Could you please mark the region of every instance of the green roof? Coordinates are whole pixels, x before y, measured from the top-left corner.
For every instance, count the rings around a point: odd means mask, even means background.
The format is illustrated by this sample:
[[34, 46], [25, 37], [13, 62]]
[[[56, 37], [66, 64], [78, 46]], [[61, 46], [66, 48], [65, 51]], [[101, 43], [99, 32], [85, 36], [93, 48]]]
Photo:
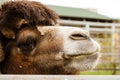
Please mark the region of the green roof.
[[50, 8], [56, 12], [59, 16], [73, 17], [80, 18], [86, 18], [95, 19], [108, 20], [113, 20], [113, 18], [108, 17], [97, 13], [89, 10], [88, 9], [76, 8], [68, 7], [58, 6], [48, 5], [49, 7]]

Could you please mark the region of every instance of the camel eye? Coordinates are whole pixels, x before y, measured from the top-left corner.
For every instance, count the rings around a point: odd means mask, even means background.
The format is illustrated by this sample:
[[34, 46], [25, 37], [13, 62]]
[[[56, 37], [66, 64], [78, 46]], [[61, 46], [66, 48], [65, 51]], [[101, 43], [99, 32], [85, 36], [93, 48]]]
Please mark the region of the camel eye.
[[26, 53], [31, 51], [35, 48], [37, 40], [35, 38], [31, 37], [27, 37], [24, 41], [19, 42], [17, 46], [20, 48], [23, 53]]

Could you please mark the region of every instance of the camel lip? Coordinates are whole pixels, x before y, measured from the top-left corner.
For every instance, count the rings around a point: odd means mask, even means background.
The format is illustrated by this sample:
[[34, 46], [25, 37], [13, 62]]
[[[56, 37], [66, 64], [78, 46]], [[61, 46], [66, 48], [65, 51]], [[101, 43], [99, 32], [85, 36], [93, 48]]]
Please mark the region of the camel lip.
[[63, 56], [65, 60], [66, 59], [72, 59], [83, 58], [94, 55], [98, 54], [99, 52], [97, 49], [96, 51], [89, 53], [82, 53], [75, 55], [65, 55]]

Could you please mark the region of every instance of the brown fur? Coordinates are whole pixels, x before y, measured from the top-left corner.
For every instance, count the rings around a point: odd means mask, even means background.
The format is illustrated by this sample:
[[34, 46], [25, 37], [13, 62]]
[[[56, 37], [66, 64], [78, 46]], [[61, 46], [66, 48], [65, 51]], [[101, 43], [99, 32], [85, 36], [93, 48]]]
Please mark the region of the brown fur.
[[[1, 6], [0, 11], [0, 36], [1, 36], [0, 38], [1, 38], [5, 37], [3, 38], [15, 39], [15, 35], [18, 30], [23, 27], [27, 25], [28, 27], [28, 25], [32, 27], [35, 27], [39, 25], [56, 25], [57, 23], [58, 15], [57, 17], [56, 13], [44, 5], [40, 3], [32, 1], [11, 1], [7, 2]], [[0, 57], [1, 56], [3, 55], [2, 46], [1, 46], [0, 47], [1, 51]], [[0, 43], [0, 45], [2, 44], [1, 43], [5, 43], [3, 42], [1, 42], [2, 41], [6, 40], [4, 39], [2, 40], [0, 40]]]
[[[11, 1], [2, 5], [2, 8], [0, 9], [1, 13], [0, 18], [0, 29], [1, 35], [0, 33], [1, 39], [1, 45], [2, 43], [1, 50], [2, 51], [0, 54], [2, 56], [1, 59], [2, 62], [0, 64], [1, 73], [4, 74], [72, 74], [76, 73], [76, 69], [70, 68], [64, 69], [64, 66], [71, 60], [60, 60], [55, 58], [55, 54], [59, 54], [57, 53], [62, 50], [62, 41], [60, 35], [58, 39], [58, 37], [56, 37], [55, 32], [48, 31], [48, 33], [44, 36], [37, 30], [36, 26], [52, 25], [56, 25], [57, 23], [58, 15], [57, 17], [56, 13], [40, 3], [32, 1]], [[3, 58], [5, 57], [4, 61], [2, 61], [2, 57]], [[56, 44], [56, 41], [60, 41], [58, 42]], [[71, 71], [72, 69], [72, 73]]]
[[15, 36], [16, 30], [22, 28], [20, 27], [24, 27], [21, 25], [29, 25], [33, 27], [37, 26], [38, 25], [56, 25], [57, 23], [58, 15], [57, 17], [56, 13], [44, 5], [40, 3], [32, 1], [10, 1], [2, 5], [1, 10], [0, 8], [1, 13], [0, 18], [0, 30], [2, 34], [9, 38], [15, 38]]
[[[1, 69], [3, 74], [74, 74], [76, 71], [76, 69], [72, 69], [72, 73], [70, 68], [67, 68], [67, 70], [64, 69], [64, 67], [68, 62], [69, 64], [69, 60], [60, 60], [55, 58], [56, 55], [61, 51], [63, 47], [62, 46], [63, 42], [61, 41], [64, 41], [60, 39], [62, 39], [59, 35], [59, 39], [56, 35], [55, 32], [47, 31], [47, 33], [43, 36], [37, 29], [28, 27], [30, 28], [25, 28], [19, 31], [19, 33], [17, 35], [16, 40], [13, 40], [9, 42], [6, 49], [7, 49], [6, 54], [6, 59], [2, 62], [1, 66], [2, 65]], [[32, 49], [29, 45], [30, 43], [33, 47]], [[28, 42], [28, 46], [27, 44]]]
[[19, 1], [9, 1], [1, 5], [0, 12], [0, 63], [4, 58], [4, 54], [6, 53], [5, 50], [6, 52], [6, 47], [10, 41], [16, 38], [16, 35], [19, 30], [27, 26], [28, 28], [28, 26], [33, 27], [47, 25], [54, 25], [58, 24], [57, 22], [58, 18], [57, 14], [52, 10], [50, 9], [46, 6], [38, 2], [32, 1], [23, 0]]

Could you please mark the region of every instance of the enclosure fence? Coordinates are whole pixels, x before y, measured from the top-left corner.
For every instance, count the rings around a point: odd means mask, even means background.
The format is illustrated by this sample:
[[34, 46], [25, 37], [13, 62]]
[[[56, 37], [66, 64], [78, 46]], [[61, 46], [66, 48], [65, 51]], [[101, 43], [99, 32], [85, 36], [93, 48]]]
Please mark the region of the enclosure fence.
[[[116, 74], [120, 75], [120, 24], [116, 23], [109, 23], [93, 22], [80, 21], [66, 20], [61, 20], [59, 21], [61, 25], [68, 26], [77, 27], [85, 29], [88, 31], [89, 31], [90, 34], [92, 38], [93, 38], [100, 43], [101, 47], [101, 52], [102, 56], [100, 60], [100, 62], [98, 66], [98, 67], [94, 70], [98, 72], [94, 74], [111, 74], [116, 75]], [[86, 74], [88, 74], [87, 72]]]

